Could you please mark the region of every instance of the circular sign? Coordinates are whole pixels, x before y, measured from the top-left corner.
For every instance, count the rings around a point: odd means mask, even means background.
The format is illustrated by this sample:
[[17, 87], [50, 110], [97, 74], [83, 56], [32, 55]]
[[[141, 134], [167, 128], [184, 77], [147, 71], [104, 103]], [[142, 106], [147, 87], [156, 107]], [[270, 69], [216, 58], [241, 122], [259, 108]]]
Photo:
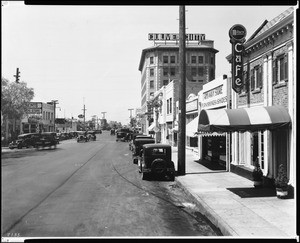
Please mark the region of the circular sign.
[[247, 33], [246, 29], [243, 25], [239, 24], [235, 24], [237, 25], [232, 26], [229, 31], [229, 35], [231, 39], [233, 39], [237, 41], [243, 41], [245, 38]]

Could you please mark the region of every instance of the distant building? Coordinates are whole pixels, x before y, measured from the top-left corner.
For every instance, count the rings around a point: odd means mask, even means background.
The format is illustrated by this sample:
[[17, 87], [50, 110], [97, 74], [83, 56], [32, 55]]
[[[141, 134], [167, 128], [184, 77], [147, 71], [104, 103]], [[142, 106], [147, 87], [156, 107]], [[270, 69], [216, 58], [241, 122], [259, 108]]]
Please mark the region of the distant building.
[[48, 103], [38, 102], [30, 102], [29, 104], [28, 113], [29, 114], [25, 115], [21, 121], [21, 133], [26, 133], [45, 132], [50, 132], [54, 131], [54, 105]]
[[[156, 45], [142, 50], [142, 52], [139, 67], [139, 71], [141, 71], [141, 109], [146, 115], [141, 121], [142, 131], [145, 133], [151, 124], [147, 118], [147, 101], [153, 98], [154, 93], [159, 90], [164, 86], [166, 86], [174, 80], [172, 104], [173, 102], [175, 104], [179, 97], [177, 84], [179, 79], [179, 46], [177, 41], [171, 43], [167, 41], [154, 44]], [[186, 73], [187, 81], [186, 85], [187, 91], [187, 96], [192, 93], [197, 94], [202, 88], [203, 84], [207, 83], [215, 78], [215, 54], [219, 51], [214, 48], [213, 41], [204, 39], [202, 34], [202, 38], [197, 41], [187, 41], [186, 46]], [[166, 35], [160, 34], [155, 38], [159, 39], [159, 36], [168, 36]], [[153, 39], [156, 35], [152, 33], [152, 37]]]

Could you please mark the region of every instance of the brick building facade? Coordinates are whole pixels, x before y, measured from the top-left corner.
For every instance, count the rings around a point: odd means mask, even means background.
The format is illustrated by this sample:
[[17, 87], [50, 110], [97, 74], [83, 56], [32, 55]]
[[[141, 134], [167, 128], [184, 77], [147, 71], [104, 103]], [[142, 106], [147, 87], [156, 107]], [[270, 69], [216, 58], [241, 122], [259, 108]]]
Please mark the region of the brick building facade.
[[[236, 132], [232, 132], [232, 158], [231, 165], [233, 171], [241, 168], [245, 168], [252, 172], [256, 158], [258, 160], [266, 179], [266, 184], [272, 183], [277, 174], [279, 164], [284, 164], [288, 174], [290, 185], [295, 186], [296, 142], [296, 123], [296, 99], [295, 64], [294, 45], [295, 41], [294, 24], [294, 16], [295, 12], [293, 6], [270, 21], [265, 21], [244, 44], [244, 70], [243, 81], [244, 85], [242, 91], [238, 94], [232, 91], [232, 109], [260, 107], [275, 107], [280, 106], [287, 112], [290, 118], [290, 122], [288, 126], [272, 130], [268, 128], [256, 131]], [[226, 58], [231, 62], [231, 55]]]

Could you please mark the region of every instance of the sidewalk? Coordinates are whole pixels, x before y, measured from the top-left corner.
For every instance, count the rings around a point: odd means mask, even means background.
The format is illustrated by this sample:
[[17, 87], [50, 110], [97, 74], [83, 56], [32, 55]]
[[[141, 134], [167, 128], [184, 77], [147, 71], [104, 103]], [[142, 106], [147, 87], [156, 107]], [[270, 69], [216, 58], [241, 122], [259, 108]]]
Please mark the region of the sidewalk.
[[[211, 170], [197, 162], [197, 159], [191, 150], [186, 150], [186, 174], [183, 176], [176, 176], [176, 181], [178, 185], [182, 187], [189, 197], [200, 209], [201, 213], [205, 215], [210, 221], [220, 229], [224, 236], [246, 237], [285, 238], [296, 239], [296, 204], [295, 199], [277, 199], [275, 190], [268, 188], [255, 189], [252, 181], [233, 173], [222, 170]], [[177, 148], [172, 147], [172, 159], [175, 165], [177, 171]]]

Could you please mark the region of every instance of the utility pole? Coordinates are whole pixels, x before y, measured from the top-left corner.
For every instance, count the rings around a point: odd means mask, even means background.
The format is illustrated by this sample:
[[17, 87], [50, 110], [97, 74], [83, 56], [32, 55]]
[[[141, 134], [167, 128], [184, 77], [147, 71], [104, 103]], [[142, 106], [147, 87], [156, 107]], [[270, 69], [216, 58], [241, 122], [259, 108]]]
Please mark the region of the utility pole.
[[88, 109], [85, 109], [85, 105], [84, 103], [84, 108], [82, 109], [83, 111], [84, 125], [84, 131], [86, 129], [85, 122], [85, 111]]
[[60, 104], [58, 102], [58, 100], [51, 100], [51, 101], [54, 106], [54, 132], [56, 132], [55, 122], [56, 116], [56, 104]]
[[19, 68], [17, 68], [16, 71], [16, 75], [13, 76], [16, 78], [16, 83], [19, 83], [20, 73]]
[[179, 6], [179, 72], [180, 76], [179, 89], [179, 123], [178, 132], [179, 130], [178, 137], [178, 175], [185, 175], [185, 164], [186, 150], [185, 146], [186, 136], [186, 79], [186, 54], [185, 47], [186, 43], [185, 32], [185, 6]]

